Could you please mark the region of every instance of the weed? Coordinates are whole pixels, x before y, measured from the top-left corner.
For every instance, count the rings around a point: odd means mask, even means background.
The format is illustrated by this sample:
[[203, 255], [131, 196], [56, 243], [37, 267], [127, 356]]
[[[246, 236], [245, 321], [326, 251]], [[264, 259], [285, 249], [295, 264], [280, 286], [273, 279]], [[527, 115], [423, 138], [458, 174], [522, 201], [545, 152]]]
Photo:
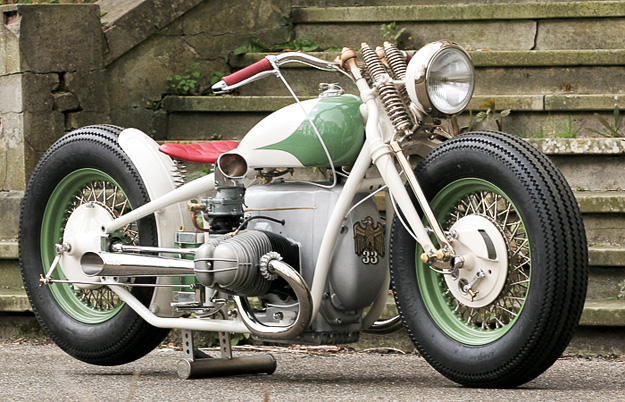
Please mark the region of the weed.
[[597, 113], [594, 114], [595, 118], [600, 122], [603, 127], [600, 131], [593, 129], [586, 129], [589, 131], [604, 137], [625, 137], [622, 126], [623, 120], [618, 107], [615, 107], [613, 117], [614, 115], [614, 124], [611, 124], [604, 118]]
[[566, 122], [559, 121], [556, 125], [554, 132], [555, 136], [559, 138], [576, 138], [578, 134], [582, 131], [583, 127], [581, 126], [575, 126], [571, 115], [570, 114]]
[[406, 28], [397, 29], [396, 22], [392, 22], [388, 24], [381, 24], [381, 30], [382, 36], [386, 41], [397, 43], [399, 39], [406, 29]]
[[185, 69], [185, 71], [182, 75], [174, 74], [167, 77], [167, 81], [170, 82], [170, 90], [172, 94], [182, 95], [193, 94], [197, 93], [197, 80], [200, 76], [199, 72], [195, 71], [199, 65], [199, 63], [193, 63], [189, 68]]
[[508, 116], [512, 110], [506, 109], [499, 112], [496, 111], [495, 99], [490, 98], [485, 101], [479, 108], [484, 110], [478, 113], [475, 118], [476, 122], [480, 122], [484, 125], [488, 124], [489, 121], [493, 121], [496, 123], [498, 131], [503, 131], [503, 118]]
[[383, 39], [390, 42], [394, 44], [401, 49], [406, 49], [410, 47], [409, 44], [412, 44], [417, 35], [416, 34], [408, 37], [407, 42], [404, 40], [406, 36], [405, 32], [406, 28], [397, 29], [396, 21], [390, 23], [381, 25], [381, 31]]
[[223, 72], [214, 72], [210, 80], [210, 83], [211, 87], [222, 79], [226, 74]]
[[319, 49], [319, 45], [315, 42], [307, 40], [293, 40], [270, 46], [261, 41], [259, 38], [255, 36], [251, 38], [251, 44], [246, 46], [242, 46], [234, 50], [234, 55], [239, 55], [248, 53], [269, 52], [294, 51], [300, 51], [307, 52], [314, 51]]
[[155, 111], [161, 109], [164, 98], [158, 99], [154, 99], [148, 98], [148, 100], [146, 102], [146, 108]]

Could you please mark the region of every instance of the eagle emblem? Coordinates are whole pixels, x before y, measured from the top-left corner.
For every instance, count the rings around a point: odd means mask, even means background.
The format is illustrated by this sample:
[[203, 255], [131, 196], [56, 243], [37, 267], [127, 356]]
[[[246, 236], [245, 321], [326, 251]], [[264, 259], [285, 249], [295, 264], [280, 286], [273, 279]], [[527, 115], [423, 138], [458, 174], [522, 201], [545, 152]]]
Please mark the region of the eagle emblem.
[[375, 228], [372, 217], [368, 216], [363, 220], [355, 223], [353, 227], [355, 252], [357, 255], [362, 256], [362, 262], [365, 264], [377, 264], [380, 256], [384, 256], [385, 250], [385, 244], [384, 229], [381, 223], [378, 222]]

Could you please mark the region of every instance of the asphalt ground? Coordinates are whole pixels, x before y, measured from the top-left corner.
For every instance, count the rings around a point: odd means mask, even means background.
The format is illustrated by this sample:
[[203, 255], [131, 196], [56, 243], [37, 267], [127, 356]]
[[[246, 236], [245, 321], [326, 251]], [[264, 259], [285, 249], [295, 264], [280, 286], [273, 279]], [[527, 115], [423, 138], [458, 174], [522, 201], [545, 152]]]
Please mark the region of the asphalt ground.
[[[443, 377], [431, 368], [424, 359], [415, 354], [390, 353], [386, 348], [355, 352], [349, 349], [331, 347], [319, 348], [283, 348], [253, 347], [261, 350], [237, 349], [234, 355], [251, 355], [261, 353], [272, 353], [278, 361], [277, 371], [271, 375], [250, 375], [230, 377], [182, 380], [177, 377], [176, 364], [182, 357], [182, 351], [172, 345], [157, 349], [138, 361], [121, 366], [105, 367], [89, 365], [74, 359], [49, 342], [16, 340], [0, 342], [0, 401], [291, 401], [572, 401], [623, 401], [625, 397], [625, 358], [567, 356], [560, 359], [545, 373], [530, 383], [515, 389], [472, 389], [459, 386]], [[217, 351], [208, 349], [208, 353], [217, 356]]]

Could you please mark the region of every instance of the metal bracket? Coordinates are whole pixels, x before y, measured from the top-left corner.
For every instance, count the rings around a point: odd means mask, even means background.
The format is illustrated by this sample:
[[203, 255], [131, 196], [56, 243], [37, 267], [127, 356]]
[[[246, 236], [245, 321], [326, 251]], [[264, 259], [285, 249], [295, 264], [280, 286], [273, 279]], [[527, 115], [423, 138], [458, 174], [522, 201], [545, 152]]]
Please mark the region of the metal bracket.
[[182, 330], [182, 337], [184, 358], [179, 361], [177, 367], [178, 378], [185, 379], [250, 374], [258, 374], [262, 373], [271, 374], [276, 370], [277, 363], [275, 357], [269, 354], [239, 357], [232, 357], [231, 338], [228, 332], [219, 332], [221, 358], [213, 358], [205, 353], [194, 347], [193, 336], [193, 330]]

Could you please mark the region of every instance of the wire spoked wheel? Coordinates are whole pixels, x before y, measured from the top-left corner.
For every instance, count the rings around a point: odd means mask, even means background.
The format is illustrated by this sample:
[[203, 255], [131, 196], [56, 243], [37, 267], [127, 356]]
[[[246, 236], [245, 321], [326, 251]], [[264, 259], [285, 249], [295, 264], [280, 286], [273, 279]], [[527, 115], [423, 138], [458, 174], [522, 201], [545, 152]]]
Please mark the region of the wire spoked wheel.
[[561, 174], [547, 158], [522, 140], [502, 133], [479, 132], [460, 136], [445, 142], [435, 149], [420, 163], [415, 172], [439, 224], [450, 235], [455, 253], [462, 258], [463, 266], [449, 273], [423, 263], [419, 257], [422, 251], [396, 215], [392, 225], [390, 255], [392, 285], [398, 310], [416, 348], [437, 371], [462, 385], [477, 387], [513, 387], [532, 380], [553, 364], [568, 345], [583, 309], [588, 273], [586, 239], [580, 212], [572, 192]]
[[[434, 271], [418, 259], [417, 278], [430, 313], [449, 336], [467, 344], [482, 344], [490, 342], [502, 336], [512, 325], [521, 312], [528, 294], [531, 272], [531, 261], [528, 235], [522, 220], [513, 204], [492, 184], [480, 179], [461, 179], [445, 187], [432, 201], [431, 205], [443, 227], [447, 231], [462, 230], [463, 225], [470, 217], [472, 223], [476, 222], [476, 216], [482, 220], [481, 225], [491, 225], [495, 236], [499, 235], [503, 244], [502, 251], [506, 255], [496, 255], [497, 259], [507, 261], [507, 264], [488, 264], [489, 261], [482, 261], [464, 278], [441, 274]], [[473, 286], [478, 293], [473, 297], [463, 290], [461, 285], [469, 284], [478, 270], [485, 276]], [[494, 275], [498, 276], [490, 281], [488, 279]], [[494, 272], [498, 268], [501, 272]]]
[[[52, 265], [55, 255], [55, 245], [65, 243], [71, 246], [75, 244], [71, 239], [80, 238], [80, 242], [86, 231], [98, 231], [101, 223], [95, 220], [91, 228], [82, 212], [88, 209], [99, 210], [99, 215], [111, 220], [132, 210], [132, 206], [123, 190], [109, 175], [96, 169], [87, 168], [74, 171], [64, 178], [54, 190], [44, 212], [42, 231], [42, 262], [44, 267]], [[59, 283], [50, 283], [50, 288], [57, 301], [70, 316], [85, 323], [96, 323], [106, 321], [119, 312], [124, 303], [108, 287], [95, 285]], [[52, 275], [52, 279], [91, 282], [98, 281], [98, 279], [81, 274], [76, 257], [63, 256], [59, 265]], [[139, 241], [137, 223], [133, 222], [122, 229], [119, 234], [125, 244], [137, 245]], [[95, 248], [99, 246], [97, 237], [92, 243]]]
[[[85, 275], [79, 262], [86, 252], [101, 250], [103, 225], [150, 201], [148, 192], [136, 168], [117, 142], [121, 128], [101, 125], [82, 128], [62, 137], [46, 152], [35, 169], [25, 193], [20, 220], [20, 262], [24, 286], [37, 319], [50, 338], [67, 353], [84, 362], [101, 365], [117, 365], [135, 360], [150, 352], [167, 335], [168, 330], [153, 327], [118, 298], [107, 286], [101, 285], [99, 277]], [[157, 246], [156, 222], [153, 216], [147, 216], [109, 235], [126, 244], [148, 246]], [[147, 287], [132, 287], [131, 293], [143, 306], [149, 306], [153, 295], [155, 277], [134, 278], [134, 284], [141, 284]], [[51, 276], [52, 282], [41, 286], [40, 278], [48, 273], [57, 255], [57, 244], [61, 249], [59, 263]]]

